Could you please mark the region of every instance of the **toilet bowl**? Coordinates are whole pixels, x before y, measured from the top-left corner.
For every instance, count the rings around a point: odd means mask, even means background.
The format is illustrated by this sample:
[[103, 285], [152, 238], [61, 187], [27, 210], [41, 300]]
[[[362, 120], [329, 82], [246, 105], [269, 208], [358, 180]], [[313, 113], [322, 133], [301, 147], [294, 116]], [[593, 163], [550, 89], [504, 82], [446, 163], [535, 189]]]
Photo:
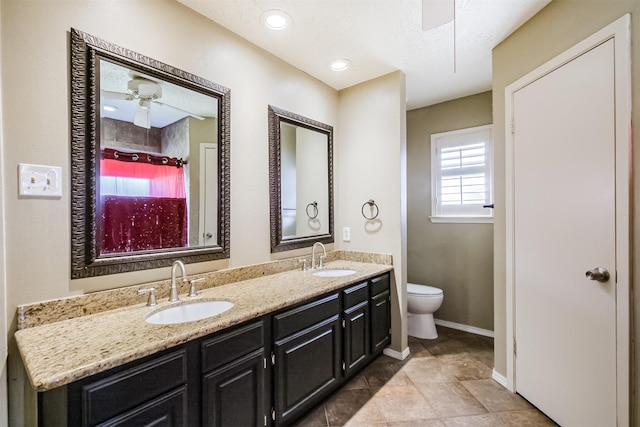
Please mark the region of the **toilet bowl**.
[[430, 286], [411, 283], [407, 283], [408, 335], [422, 339], [434, 339], [438, 337], [433, 315], [434, 312], [439, 309], [443, 301], [443, 290]]

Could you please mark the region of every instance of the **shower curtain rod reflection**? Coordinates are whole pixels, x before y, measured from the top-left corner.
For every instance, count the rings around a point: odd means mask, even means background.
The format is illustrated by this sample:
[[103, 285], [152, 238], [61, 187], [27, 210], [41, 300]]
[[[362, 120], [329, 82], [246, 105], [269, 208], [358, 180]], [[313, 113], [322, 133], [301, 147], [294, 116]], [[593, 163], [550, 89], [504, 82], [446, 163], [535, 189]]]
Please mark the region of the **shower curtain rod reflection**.
[[129, 162], [138, 162], [156, 165], [173, 166], [179, 168], [181, 168], [189, 162], [181, 158], [170, 157], [153, 155], [153, 154], [142, 152], [129, 152], [107, 148], [102, 150], [101, 149], [102, 158]]

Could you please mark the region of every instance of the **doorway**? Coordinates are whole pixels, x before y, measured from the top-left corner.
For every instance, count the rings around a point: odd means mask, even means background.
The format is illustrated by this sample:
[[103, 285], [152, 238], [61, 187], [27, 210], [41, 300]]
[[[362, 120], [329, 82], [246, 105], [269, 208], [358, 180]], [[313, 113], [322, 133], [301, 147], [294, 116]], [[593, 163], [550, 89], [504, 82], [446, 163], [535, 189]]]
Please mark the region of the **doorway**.
[[[561, 425], [627, 425], [629, 421], [629, 335], [630, 226], [629, 189], [630, 94], [629, 16], [625, 16], [506, 88], [507, 123], [511, 123], [506, 139], [507, 311], [508, 388], [521, 394]], [[611, 272], [607, 279], [602, 270]]]
[[210, 196], [218, 193], [218, 152], [216, 143], [200, 143], [199, 155], [200, 161], [199, 167], [201, 177], [199, 191], [199, 224], [198, 226], [199, 246], [203, 246], [219, 244], [217, 232], [218, 204], [217, 198]]

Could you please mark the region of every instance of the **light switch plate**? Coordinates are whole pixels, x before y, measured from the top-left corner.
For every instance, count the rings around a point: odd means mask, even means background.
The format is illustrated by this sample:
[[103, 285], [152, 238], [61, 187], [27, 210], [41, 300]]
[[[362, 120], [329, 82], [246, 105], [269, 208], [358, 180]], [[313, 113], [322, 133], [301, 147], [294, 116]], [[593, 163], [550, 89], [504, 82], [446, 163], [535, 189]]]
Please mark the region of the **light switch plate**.
[[350, 227], [343, 227], [343, 239], [341, 239], [345, 242], [349, 242], [351, 240], [350, 235]]
[[62, 194], [62, 186], [61, 167], [40, 165], [24, 164], [20, 163], [18, 168], [19, 182], [18, 180], [19, 190], [19, 196], [27, 198], [61, 198]]

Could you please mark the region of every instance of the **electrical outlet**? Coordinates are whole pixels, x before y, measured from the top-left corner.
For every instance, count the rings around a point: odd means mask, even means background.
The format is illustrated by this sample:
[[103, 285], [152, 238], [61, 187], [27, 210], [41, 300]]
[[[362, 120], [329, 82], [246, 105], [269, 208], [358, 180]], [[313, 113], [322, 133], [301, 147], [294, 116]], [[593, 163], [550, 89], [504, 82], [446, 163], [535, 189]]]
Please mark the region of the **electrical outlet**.
[[351, 240], [350, 235], [350, 227], [343, 227], [343, 239], [341, 239], [345, 242], [349, 242]]

